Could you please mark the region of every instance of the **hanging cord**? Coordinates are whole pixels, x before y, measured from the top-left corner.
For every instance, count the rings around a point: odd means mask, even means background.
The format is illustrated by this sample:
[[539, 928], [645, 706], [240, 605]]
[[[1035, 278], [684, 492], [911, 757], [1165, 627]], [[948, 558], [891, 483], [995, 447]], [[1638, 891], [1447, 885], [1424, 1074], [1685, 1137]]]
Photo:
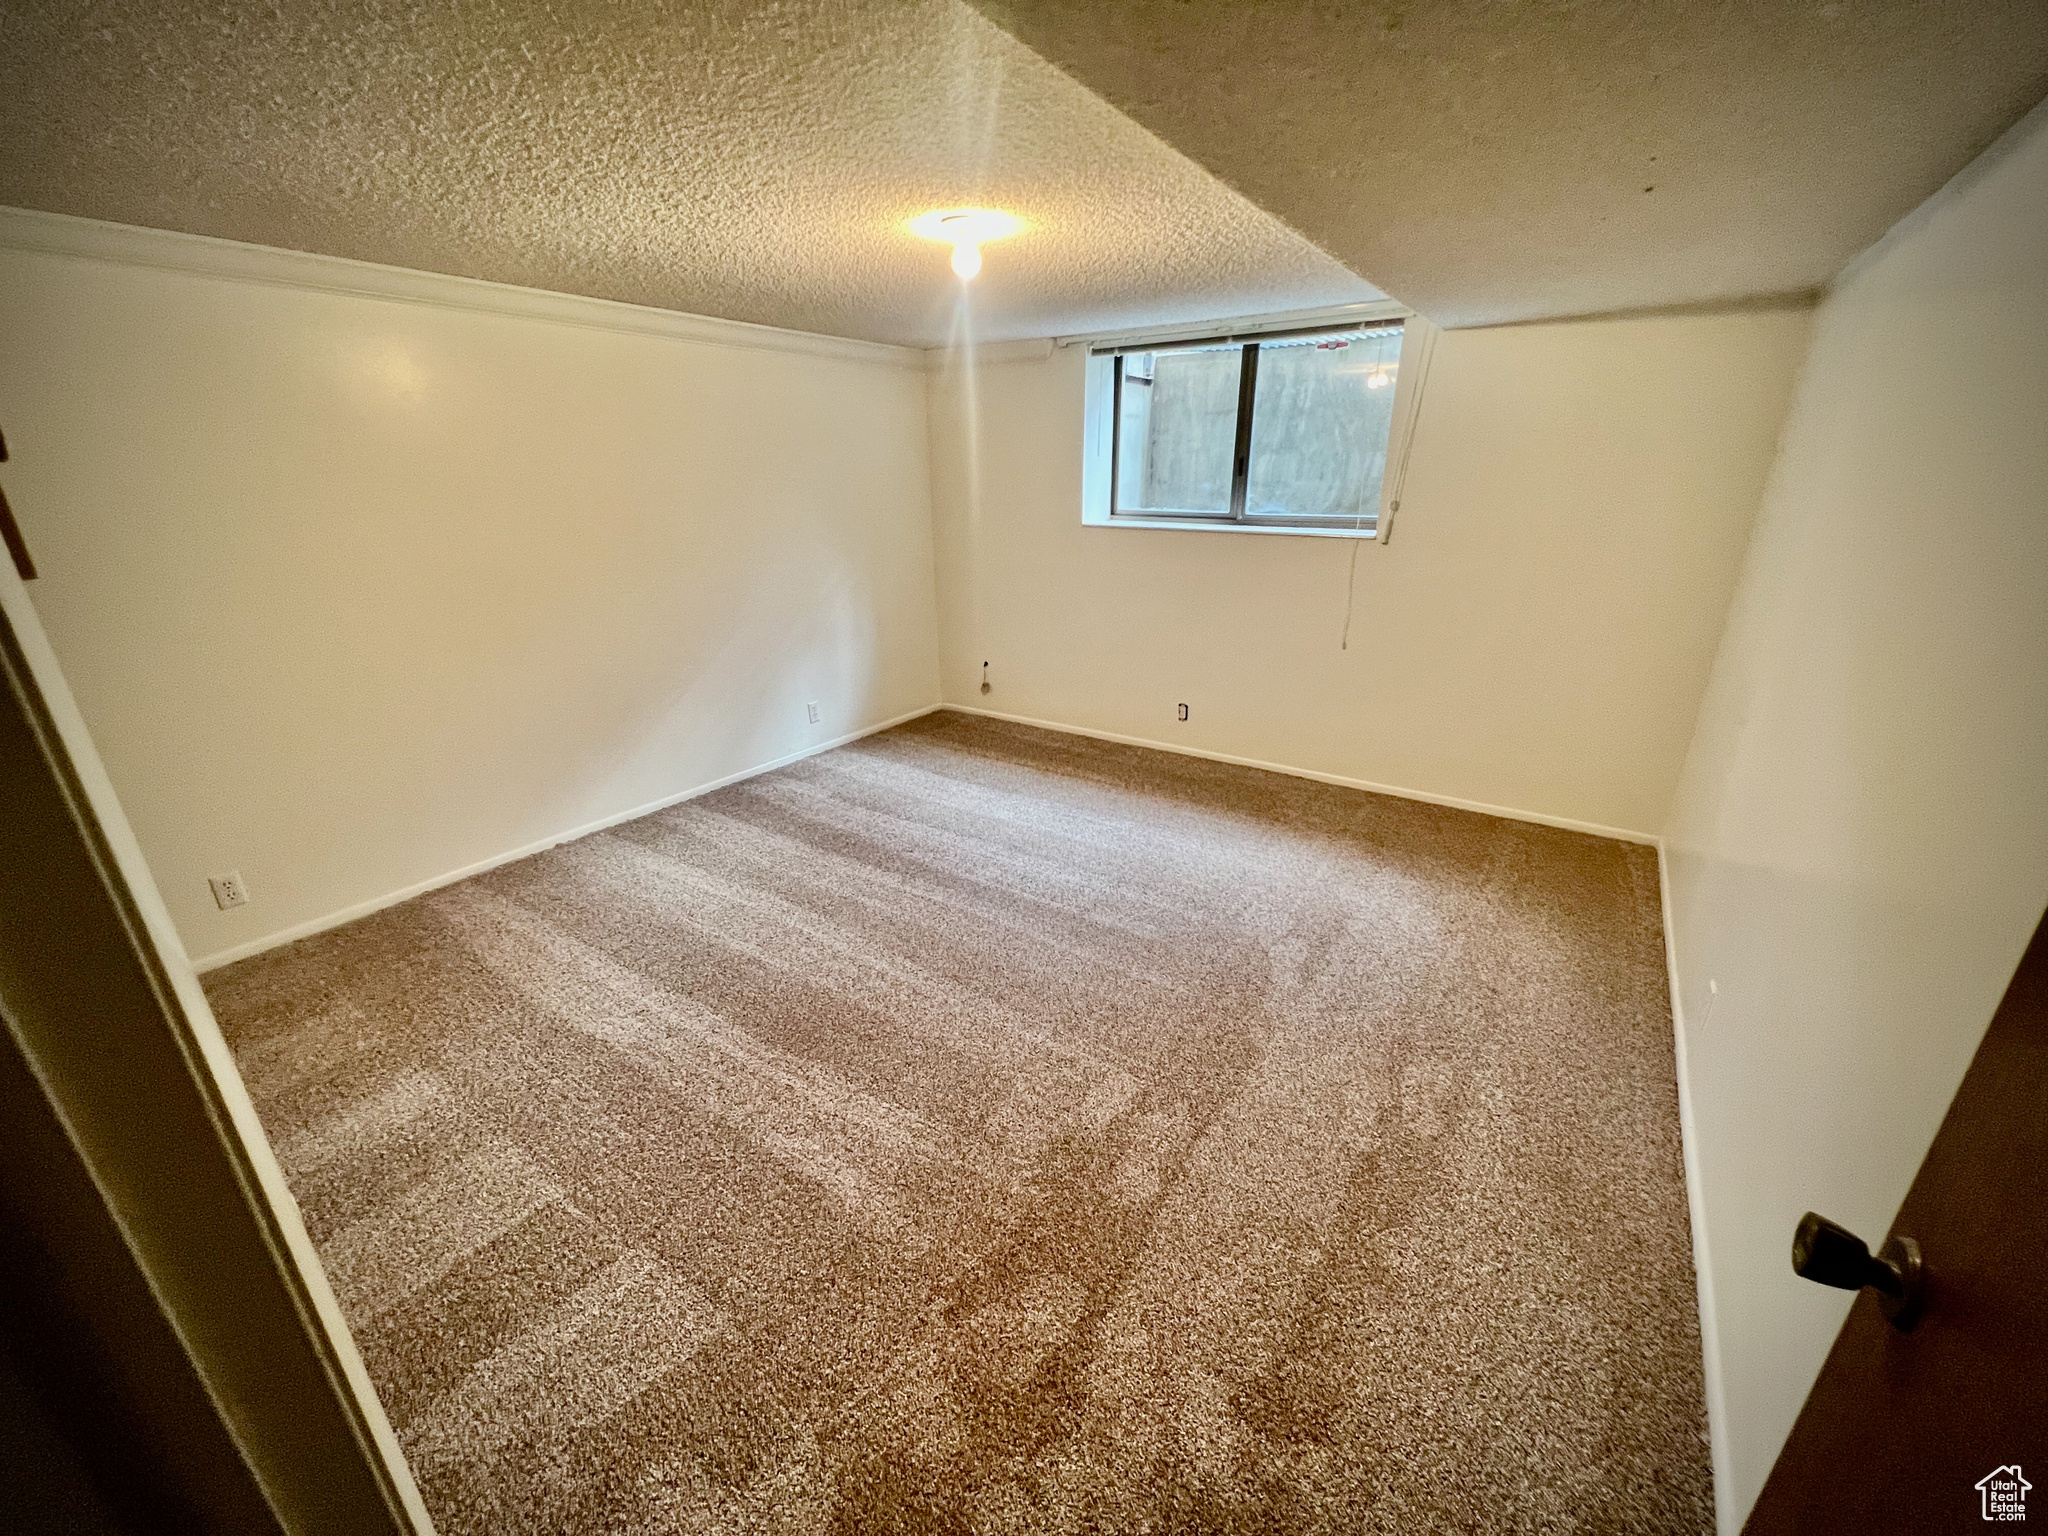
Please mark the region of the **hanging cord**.
[[1422, 337], [1421, 357], [1413, 405], [1385, 518], [1378, 530], [1378, 541], [1383, 544], [1390, 539], [1394, 517], [1401, 509], [1410, 459], [1426, 398], [1426, 389], [1439, 331], [1432, 325]]
[[1354, 538], [1351, 548], [1344, 624], [1339, 650], [1348, 650], [1348, 640], [1353, 618], [1353, 612], [1355, 604], [1355, 587], [1360, 541]]
[[[1430, 326], [1422, 338], [1413, 407], [1410, 414], [1386, 514], [1377, 528], [1377, 542], [1383, 545], [1390, 539], [1393, 518], [1401, 506], [1409, 461], [1423, 406], [1426, 386], [1438, 332], [1436, 327]], [[1348, 651], [1348, 641], [1355, 610], [1355, 589], [1360, 540], [1353, 539], [1350, 556], [1344, 621], [1339, 649]], [[1363, 527], [1361, 518], [1355, 527]]]

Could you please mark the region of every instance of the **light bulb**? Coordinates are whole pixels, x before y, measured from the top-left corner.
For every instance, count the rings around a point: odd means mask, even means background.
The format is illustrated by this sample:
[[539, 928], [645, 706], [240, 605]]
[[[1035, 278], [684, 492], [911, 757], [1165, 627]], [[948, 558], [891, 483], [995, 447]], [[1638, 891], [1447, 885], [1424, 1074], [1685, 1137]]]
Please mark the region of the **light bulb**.
[[1017, 216], [998, 210], [971, 208], [933, 210], [908, 221], [904, 227], [913, 234], [953, 246], [952, 268], [962, 281], [970, 280], [980, 272], [982, 265], [980, 245], [1016, 234], [1026, 226]]

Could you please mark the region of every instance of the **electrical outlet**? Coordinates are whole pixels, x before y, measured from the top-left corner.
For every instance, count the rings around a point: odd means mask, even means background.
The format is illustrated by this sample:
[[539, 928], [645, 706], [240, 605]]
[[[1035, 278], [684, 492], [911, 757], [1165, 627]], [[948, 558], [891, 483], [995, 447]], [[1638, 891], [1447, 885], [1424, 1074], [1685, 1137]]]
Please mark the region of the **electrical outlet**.
[[1190, 716], [1190, 709], [1188, 704], [1184, 703], [1180, 703], [1177, 707], [1177, 716], [1180, 721], [1184, 722], [1189, 720]]
[[209, 878], [209, 885], [218, 907], [223, 910], [234, 908], [246, 904], [249, 898], [243, 877], [239, 871], [231, 871]]
[[810, 701], [806, 706], [808, 723], [815, 725], [821, 722], [821, 707], [818, 701]]

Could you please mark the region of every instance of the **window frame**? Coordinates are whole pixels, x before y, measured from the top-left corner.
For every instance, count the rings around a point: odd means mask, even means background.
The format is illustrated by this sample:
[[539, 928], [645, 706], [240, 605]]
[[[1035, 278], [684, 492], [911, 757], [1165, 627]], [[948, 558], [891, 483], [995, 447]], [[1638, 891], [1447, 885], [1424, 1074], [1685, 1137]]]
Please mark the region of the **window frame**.
[[[1374, 539], [1386, 536], [1398, 495], [1397, 466], [1404, 461], [1419, 394], [1422, 357], [1434, 343], [1435, 327], [1403, 306], [1387, 304], [1329, 316], [1288, 317], [1281, 323], [1252, 321], [1214, 322], [1200, 328], [1071, 339], [1089, 344], [1084, 409], [1083, 523], [1094, 526]], [[1378, 507], [1355, 519], [1276, 514], [1247, 514], [1245, 508], [1250, 467], [1250, 435], [1255, 407], [1260, 342], [1388, 328], [1401, 325], [1386, 462]], [[1122, 445], [1123, 358], [1130, 354], [1232, 344], [1240, 347], [1239, 394], [1229, 505], [1223, 511], [1119, 511], [1116, 504]]]

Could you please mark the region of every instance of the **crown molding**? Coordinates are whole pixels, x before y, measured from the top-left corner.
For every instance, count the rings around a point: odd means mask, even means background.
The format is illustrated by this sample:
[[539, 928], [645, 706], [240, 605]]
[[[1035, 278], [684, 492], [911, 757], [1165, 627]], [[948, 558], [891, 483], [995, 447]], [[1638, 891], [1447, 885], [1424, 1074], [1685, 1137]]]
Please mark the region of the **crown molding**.
[[0, 249], [147, 267], [210, 278], [481, 313], [711, 345], [780, 352], [918, 370], [926, 367], [922, 349], [818, 334], [527, 287], [34, 210], [0, 206]]

